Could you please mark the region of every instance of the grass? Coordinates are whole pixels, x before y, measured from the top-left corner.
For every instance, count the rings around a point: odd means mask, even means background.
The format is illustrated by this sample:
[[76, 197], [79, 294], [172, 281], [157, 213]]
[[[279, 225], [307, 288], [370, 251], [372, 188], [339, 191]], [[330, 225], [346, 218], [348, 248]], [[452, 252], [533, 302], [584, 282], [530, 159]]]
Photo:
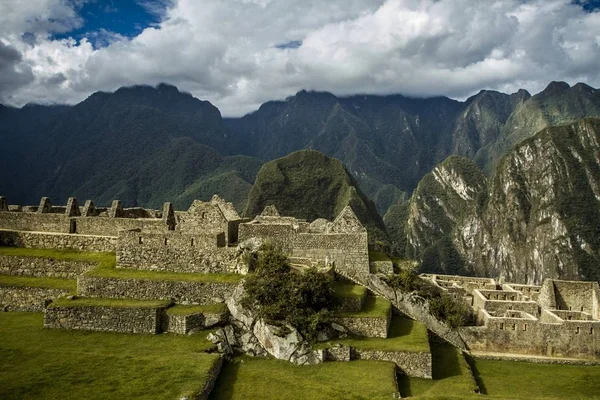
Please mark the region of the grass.
[[51, 303], [48, 307], [100, 307], [123, 308], [151, 308], [166, 307], [172, 303], [167, 300], [143, 300], [123, 299], [101, 298], [78, 298], [71, 300], [64, 298], [59, 298]]
[[[446, 399], [473, 398], [482, 398], [475, 393], [476, 386], [466, 361], [462, 354], [456, 349], [448, 344], [440, 344], [431, 342], [433, 374], [433, 379], [410, 378], [405, 376], [400, 376], [398, 382], [402, 397]], [[506, 386], [511, 386], [509, 381], [505, 380]]]
[[30, 287], [37, 288], [46, 288], [67, 290], [71, 293], [75, 293], [77, 284], [76, 280], [68, 279], [51, 278], [43, 277], [13, 276], [11, 275], [0, 275], [0, 286]]
[[0, 313], [0, 398], [4, 400], [23, 399], [67, 400], [134, 399], [146, 400], [157, 399], [177, 399], [201, 387], [206, 380], [208, 370], [218, 360], [218, 356], [204, 352], [214, 346], [206, 340], [206, 334], [188, 336], [168, 335], [140, 335], [43, 329], [43, 315], [38, 313], [16, 313]]
[[219, 283], [230, 284], [238, 284], [244, 277], [239, 274], [215, 274], [181, 273], [169, 272], [151, 271], [128, 269], [122, 269], [116, 268], [114, 261], [112, 264], [102, 263], [96, 268], [87, 272], [85, 275], [89, 276], [106, 278], [127, 279], [140, 279], [160, 281], [175, 281]]
[[225, 365], [210, 396], [211, 400], [244, 400], [248, 399], [259, 400], [263, 399], [276, 400], [311, 400], [346, 399], [363, 400], [392, 399], [392, 393], [397, 392], [395, 384], [395, 367], [392, 363], [373, 361], [355, 361], [347, 363], [327, 363], [310, 366], [298, 366], [279, 360], [243, 357]]
[[534, 399], [600, 399], [600, 367], [596, 366], [549, 364], [537, 364], [522, 362], [475, 359], [475, 374], [486, 397], [497, 398]]
[[364, 286], [358, 285], [352, 283], [336, 281], [333, 285], [334, 287], [334, 294], [336, 297], [353, 298], [361, 298], [366, 295], [367, 290]]
[[335, 317], [340, 317], [344, 318], [348, 317], [357, 318], [386, 318], [389, 313], [391, 309], [391, 303], [387, 300], [381, 297], [371, 296], [367, 296], [362, 311], [355, 311], [339, 312], [335, 313]]
[[388, 255], [384, 253], [379, 251], [369, 250], [369, 261], [371, 262], [388, 261], [392, 261]]
[[[372, 338], [355, 336], [337, 340], [334, 342], [360, 349], [369, 350], [392, 351], [423, 352], [429, 352], [430, 350], [426, 326], [420, 323], [404, 317], [393, 317], [390, 326], [389, 333], [389, 337], [385, 339], [381, 338]], [[329, 344], [320, 344], [319, 347], [329, 347]]]
[[49, 258], [57, 260], [72, 261], [83, 261], [106, 264], [115, 263], [115, 253], [109, 253], [87, 252], [82, 252], [71, 250], [39, 249], [11, 247], [0, 247], [0, 255], [9, 256], [34, 257]]
[[188, 315], [198, 313], [219, 313], [227, 311], [227, 307], [225, 303], [214, 303], [216, 304], [202, 305], [176, 305], [167, 309], [167, 315]]

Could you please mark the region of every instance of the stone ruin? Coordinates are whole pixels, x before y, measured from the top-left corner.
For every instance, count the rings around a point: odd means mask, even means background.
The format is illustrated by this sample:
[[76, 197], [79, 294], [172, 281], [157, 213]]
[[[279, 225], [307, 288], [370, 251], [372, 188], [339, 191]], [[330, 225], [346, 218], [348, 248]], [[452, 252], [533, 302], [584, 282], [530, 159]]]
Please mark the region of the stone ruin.
[[483, 353], [510, 353], [535, 356], [594, 359], [600, 358], [600, 311], [599, 307], [600, 289], [598, 282], [570, 281], [546, 279], [541, 286], [509, 283], [498, 283], [493, 279], [448, 275], [424, 274], [420, 277], [428, 280], [440, 289], [471, 306], [478, 326], [460, 328], [460, 333], [467, 346], [471, 351]]

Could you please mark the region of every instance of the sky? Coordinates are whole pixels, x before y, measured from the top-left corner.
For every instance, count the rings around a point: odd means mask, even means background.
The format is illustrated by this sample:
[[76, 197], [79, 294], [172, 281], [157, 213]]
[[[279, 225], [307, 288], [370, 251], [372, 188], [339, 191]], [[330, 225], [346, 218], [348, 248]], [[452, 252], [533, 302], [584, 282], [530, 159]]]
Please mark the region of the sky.
[[400, 94], [416, 97], [446, 96], [461, 100], [486, 88], [511, 93], [523, 88], [533, 93], [541, 91], [551, 81], [582, 82], [600, 88], [600, 1], [572, 0], [176, 0], [0, 0], [0, 103], [19, 106], [29, 103], [53, 104], [58, 103], [75, 104], [97, 91], [113, 91], [124, 85], [169, 83], [217, 106], [224, 116], [239, 116], [254, 110], [266, 101], [286, 98], [302, 89], [328, 91], [340, 96], [356, 94]]

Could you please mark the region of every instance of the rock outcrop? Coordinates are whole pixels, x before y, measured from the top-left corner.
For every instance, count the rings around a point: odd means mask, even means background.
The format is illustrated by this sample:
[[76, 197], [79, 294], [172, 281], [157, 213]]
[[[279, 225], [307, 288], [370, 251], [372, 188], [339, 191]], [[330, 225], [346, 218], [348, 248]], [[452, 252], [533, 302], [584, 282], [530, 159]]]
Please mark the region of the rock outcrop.
[[294, 327], [288, 325], [283, 328], [271, 325], [255, 317], [251, 311], [242, 306], [241, 301], [245, 293], [242, 283], [236, 289], [231, 297], [227, 299], [227, 305], [231, 315], [230, 324], [209, 335], [208, 339], [217, 345], [218, 350], [225, 354], [231, 354], [235, 352], [240, 352], [255, 356], [263, 356], [270, 355], [278, 359], [301, 365], [319, 363], [323, 361], [322, 354], [313, 351], [310, 345]]

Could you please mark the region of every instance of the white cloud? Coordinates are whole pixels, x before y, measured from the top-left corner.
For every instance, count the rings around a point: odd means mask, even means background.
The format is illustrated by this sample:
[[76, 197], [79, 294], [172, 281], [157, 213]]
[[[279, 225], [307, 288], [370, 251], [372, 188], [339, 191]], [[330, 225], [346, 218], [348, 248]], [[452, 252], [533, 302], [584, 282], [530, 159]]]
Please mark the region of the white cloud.
[[[160, 24], [144, 30], [134, 38], [112, 37], [105, 48], [94, 49], [88, 41], [51, 40], [48, 33], [68, 30], [82, 23], [70, 2], [55, 0], [31, 0], [37, 6], [6, 0], [0, 4], [0, 40], [22, 53], [22, 65], [30, 67], [35, 80], [0, 91], [0, 100], [16, 104], [34, 101], [78, 102], [96, 90], [112, 90], [124, 85], [169, 82], [217, 105], [225, 115], [239, 115], [254, 109], [264, 101], [283, 98], [303, 88], [329, 91], [341, 95], [360, 93], [400, 93], [417, 96], [445, 95], [462, 98], [484, 88], [513, 91], [523, 87], [533, 92], [540, 91], [550, 80], [584, 81], [598, 88], [600, 82], [600, 13], [589, 13], [565, 0], [508, 1], [437, 0], [329, 0], [212, 0], [148, 1], [149, 6], [163, 11]], [[38, 38], [31, 44], [22, 38], [22, 32], [35, 32]], [[302, 41], [299, 48], [276, 48], [280, 43]]]

